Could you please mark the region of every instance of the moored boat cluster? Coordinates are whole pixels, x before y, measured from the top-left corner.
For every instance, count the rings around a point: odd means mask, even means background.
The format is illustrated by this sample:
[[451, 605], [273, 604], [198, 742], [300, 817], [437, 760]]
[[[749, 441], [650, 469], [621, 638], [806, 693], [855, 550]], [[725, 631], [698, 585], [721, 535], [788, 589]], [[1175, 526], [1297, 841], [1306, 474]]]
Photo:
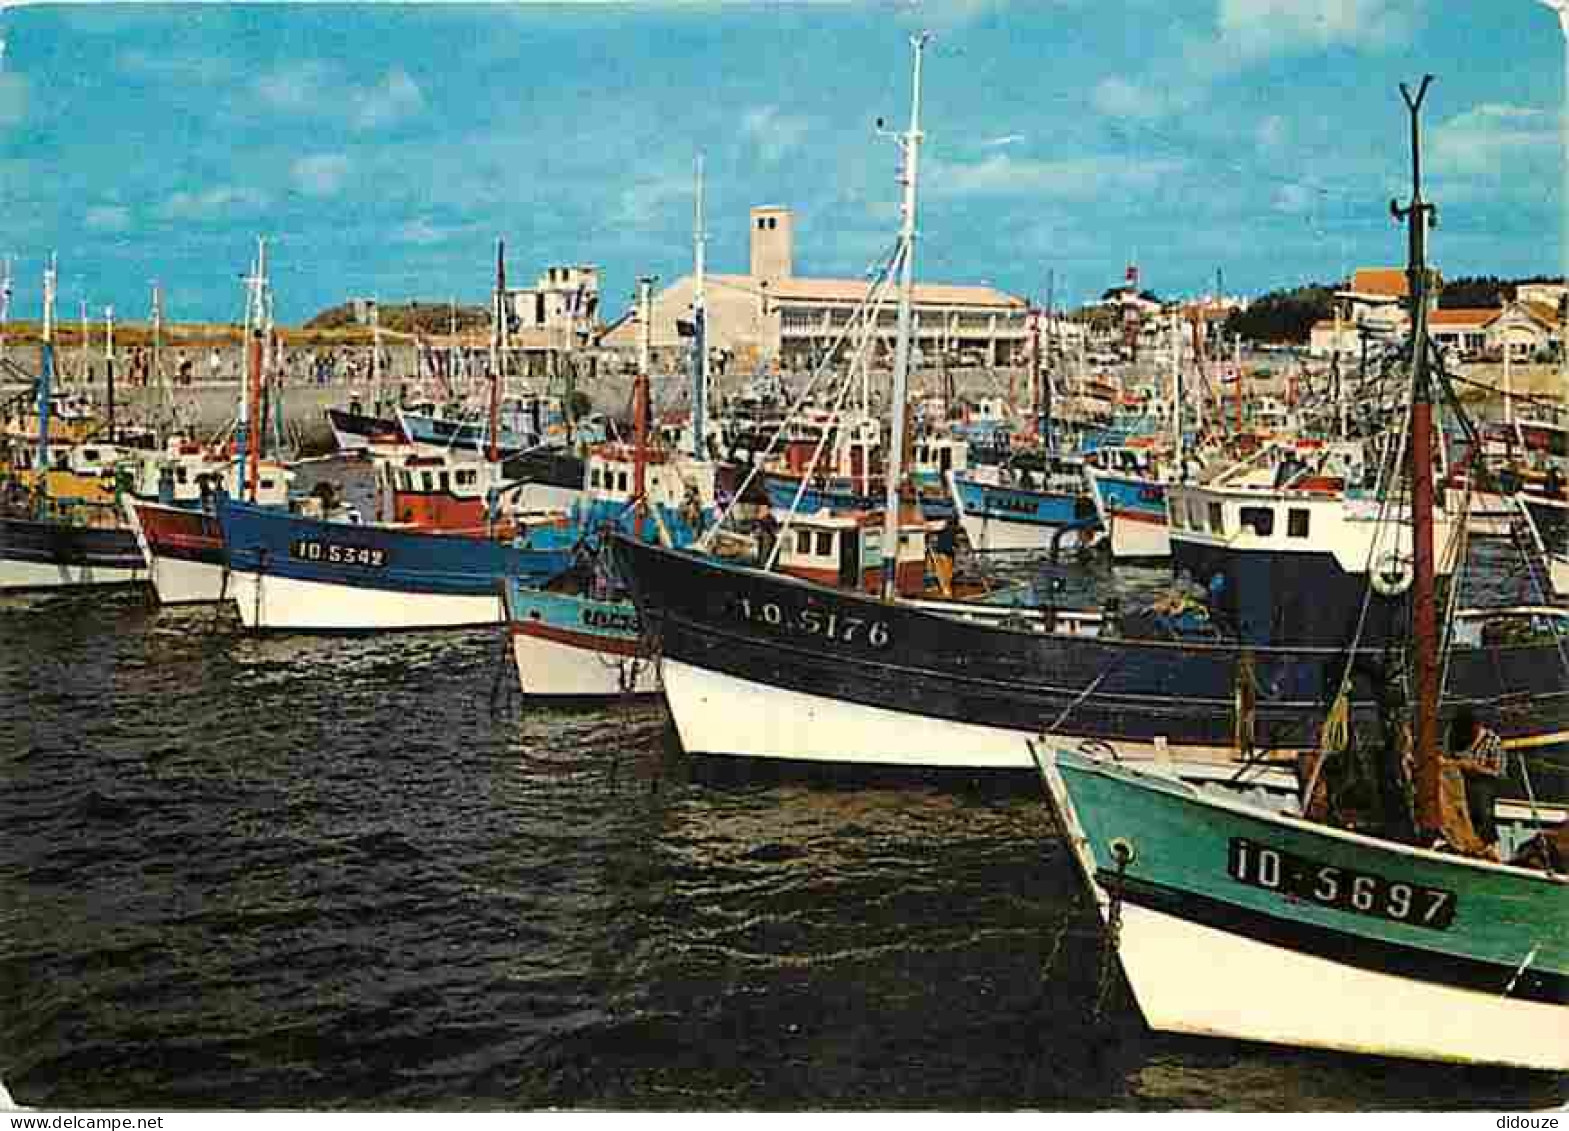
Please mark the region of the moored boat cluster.
[[[1083, 383], [1058, 404], [1054, 350], [1039, 351], [1029, 404], [974, 414], [944, 401], [912, 404], [910, 315], [920, 124], [911, 109], [900, 241], [828, 358], [801, 388], [750, 397], [714, 413], [699, 261], [688, 416], [681, 425], [658, 421], [649, 392], [649, 282], [639, 288], [644, 338], [626, 435], [552, 397], [510, 387], [504, 265], [498, 252], [494, 358], [479, 411], [448, 403], [351, 402], [328, 411], [337, 444], [369, 471], [370, 503], [320, 485], [304, 494], [268, 427], [270, 300], [263, 247], [248, 280], [248, 372], [231, 436], [218, 447], [158, 429], [134, 436], [66, 401], [54, 387], [52, 275], [44, 285], [44, 349], [25, 424], [11, 428], [0, 540], [0, 591], [149, 583], [164, 604], [230, 603], [248, 631], [369, 632], [499, 626], [507, 635], [523, 695], [541, 700], [662, 696], [688, 754], [1043, 776], [1054, 818], [1109, 923], [1140, 1007], [1154, 1028], [1399, 1055], [1564, 1070], [1569, 1004], [1563, 805], [1537, 795], [1528, 763], [1569, 754], [1569, 634], [1565, 426], [1549, 418], [1517, 424], [1549, 469], [1505, 484], [1472, 427], [1465, 475], [1439, 473], [1445, 379], [1428, 355], [1421, 183], [1405, 216], [1414, 225], [1410, 340], [1386, 367], [1407, 389], [1350, 428], [1341, 396], [1233, 423], [1202, 386], [1185, 394], [1182, 330], [1170, 329], [1171, 378], [1161, 398], [1114, 399], [1097, 419], [1053, 409], [1090, 396]], [[1028, 558], [1045, 578], [1067, 554], [1171, 563], [1173, 589], [1149, 608], [1072, 604], [1052, 588], [999, 582], [978, 564], [1003, 555]], [[1515, 606], [1463, 607], [1473, 537], [1503, 542], [1532, 591]], [[899, 336], [887, 398], [874, 401], [866, 374], [884, 303], [897, 305]], [[1225, 973], [1197, 978], [1184, 958], [1202, 947]]]

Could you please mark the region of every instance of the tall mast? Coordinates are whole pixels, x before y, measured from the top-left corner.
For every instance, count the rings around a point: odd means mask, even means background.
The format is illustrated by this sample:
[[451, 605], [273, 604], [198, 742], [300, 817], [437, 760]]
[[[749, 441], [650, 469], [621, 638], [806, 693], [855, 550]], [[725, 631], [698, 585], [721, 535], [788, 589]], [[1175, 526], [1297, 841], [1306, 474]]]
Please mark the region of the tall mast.
[[694, 242], [693, 354], [691, 364], [693, 386], [691, 400], [693, 456], [702, 460], [706, 451], [706, 427], [708, 379], [708, 350], [706, 338], [705, 262], [706, 256], [706, 233], [704, 229], [704, 158], [699, 154], [696, 160], [696, 176]]
[[1408, 278], [1411, 310], [1412, 394], [1409, 447], [1413, 536], [1412, 628], [1415, 703], [1414, 734], [1417, 829], [1435, 832], [1441, 825], [1440, 786], [1437, 715], [1439, 697], [1433, 523], [1432, 393], [1427, 354], [1427, 298], [1426, 233], [1436, 208], [1421, 197], [1420, 108], [1433, 76], [1424, 77], [1414, 97], [1404, 82], [1399, 87], [1410, 114], [1413, 193], [1406, 208], [1391, 200], [1393, 216], [1408, 221]]
[[905, 406], [908, 396], [912, 311], [914, 243], [916, 236], [916, 222], [919, 149], [923, 136], [919, 127], [922, 57], [930, 34], [922, 33], [911, 37], [913, 52], [912, 96], [909, 128], [898, 140], [904, 155], [902, 219], [898, 254], [900, 268], [897, 337], [890, 401], [891, 440], [886, 462], [886, 490], [882, 554], [883, 600], [892, 600], [897, 594], [897, 567], [900, 525], [900, 506], [906, 421]]
[[240, 454], [244, 462], [237, 472], [237, 479], [243, 469], [243, 478], [237, 485], [242, 498], [256, 499], [258, 482], [261, 435], [264, 426], [260, 405], [262, 360], [261, 349], [265, 318], [266, 256], [265, 239], [258, 237], [258, 249], [253, 272], [248, 282], [248, 296], [245, 329], [247, 372], [241, 411], [243, 445]]
[[641, 517], [646, 511], [646, 451], [649, 422], [652, 327], [651, 293], [654, 277], [646, 276], [638, 278], [639, 342], [639, 363], [633, 391], [634, 465], [633, 492], [639, 518], [635, 528], [640, 536], [641, 532]]
[[1173, 450], [1178, 467], [1182, 466], [1183, 445], [1181, 391], [1181, 349], [1180, 316], [1173, 310], [1170, 321], [1171, 381], [1171, 422]]
[[504, 241], [498, 239], [495, 309], [495, 331], [493, 335], [493, 352], [488, 420], [488, 438], [487, 459], [494, 464], [499, 459], [500, 397], [507, 350], [508, 317], [504, 258]]
[[38, 445], [35, 457], [35, 469], [41, 473], [46, 472], [49, 466], [48, 447], [53, 383], [55, 375], [54, 330], [57, 277], [57, 259], [52, 253], [44, 275], [43, 337], [40, 376], [37, 387]]
[[6, 255], [0, 262], [0, 361], [4, 361], [6, 354], [6, 337], [12, 294], [12, 258]]
[[162, 296], [160, 285], [155, 281], [152, 285], [152, 308], [151, 312], [152, 334], [152, 353], [148, 378], [157, 384], [159, 403], [157, 418], [157, 437], [160, 448], [165, 444], [169, 423], [172, 416], [169, 391], [163, 379], [161, 356], [163, 321]]
[[372, 414], [379, 417], [381, 413], [382, 390], [381, 347], [381, 327], [379, 317], [379, 300], [373, 299], [370, 304], [369, 313], [372, 330], [372, 354], [371, 365], [372, 383], [371, 396]]
[[114, 311], [111, 305], [105, 308], [105, 354], [106, 396], [109, 434], [110, 445], [117, 443], [117, 430], [115, 406], [115, 361], [113, 341], [114, 321]]

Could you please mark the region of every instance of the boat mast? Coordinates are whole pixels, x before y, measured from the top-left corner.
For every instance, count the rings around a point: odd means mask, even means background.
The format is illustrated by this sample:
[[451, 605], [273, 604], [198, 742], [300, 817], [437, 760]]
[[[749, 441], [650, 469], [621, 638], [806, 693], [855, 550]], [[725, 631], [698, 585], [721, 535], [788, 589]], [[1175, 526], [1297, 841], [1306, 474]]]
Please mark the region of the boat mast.
[[44, 275], [43, 337], [40, 375], [37, 396], [38, 432], [38, 445], [35, 457], [35, 469], [41, 473], [47, 472], [49, 465], [48, 445], [53, 383], [55, 375], [54, 329], [57, 276], [57, 259], [52, 253]]
[[247, 376], [244, 415], [244, 454], [246, 463], [245, 492], [250, 501], [255, 502], [257, 495], [261, 439], [264, 423], [261, 417], [262, 342], [265, 318], [266, 257], [265, 238], [259, 238], [255, 271], [250, 281], [250, 293], [246, 318]]
[[6, 256], [0, 259], [0, 361], [4, 361], [6, 354], [6, 333], [12, 296], [12, 257]]
[[117, 431], [115, 405], [115, 361], [113, 344], [114, 312], [112, 305], [105, 309], [105, 337], [106, 393], [109, 441], [112, 446], [117, 442]]
[[908, 130], [898, 138], [904, 157], [902, 218], [899, 246], [900, 271], [897, 336], [890, 403], [891, 441], [887, 458], [885, 508], [882, 552], [883, 600], [892, 600], [897, 594], [897, 567], [900, 525], [900, 505], [903, 453], [905, 441], [905, 405], [908, 393], [911, 338], [914, 242], [916, 237], [916, 215], [919, 147], [923, 137], [919, 126], [922, 56], [930, 35], [924, 32], [910, 38], [914, 54], [910, 121]]
[[648, 430], [650, 410], [650, 386], [652, 323], [651, 295], [654, 276], [645, 276], [638, 279], [639, 341], [639, 362], [633, 390], [634, 465], [633, 488], [637, 519], [635, 528], [636, 536], [641, 537], [641, 516], [646, 513], [646, 463]]
[[1404, 82], [1399, 87], [1410, 114], [1413, 194], [1408, 207], [1391, 200], [1392, 215], [1408, 222], [1408, 278], [1411, 309], [1412, 395], [1409, 447], [1413, 536], [1412, 638], [1415, 651], [1414, 666], [1415, 711], [1413, 740], [1415, 756], [1415, 824], [1420, 831], [1435, 831], [1441, 826], [1437, 710], [1439, 697], [1433, 523], [1432, 393], [1427, 354], [1427, 299], [1426, 232], [1435, 212], [1434, 205], [1423, 200], [1421, 190], [1420, 137], [1420, 108], [1433, 76], [1426, 75], [1413, 96]]
[[161, 360], [163, 317], [161, 289], [156, 281], [152, 285], [152, 308], [151, 312], [152, 334], [152, 353], [148, 378], [157, 384], [159, 402], [157, 418], [156, 437], [160, 449], [165, 444], [172, 416], [169, 391], [164, 382]]
[[370, 402], [372, 406], [372, 416], [381, 417], [382, 388], [381, 349], [381, 327], [379, 317], [379, 300], [372, 299], [369, 306], [369, 314], [372, 330], [372, 348], [371, 371], [372, 381]]
[[495, 306], [495, 329], [493, 334], [491, 375], [488, 420], [488, 437], [487, 458], [492, 463], [499, 461], [500, 391], [507, 350], [507, 326], [508, 318], [504, 258], [504, 241], [498, 240]]
[[708, 350], [706, 336], [705, 264], [706, 254], [706, 233], [704, 229], [704, 163], [701, 152], [696, 158], [696, 176], [694, 242], [693, 352], [691, 366], [693, 385], [691, 399], [691, 426], [694, 458], [703, 460], [706, 450], [706, 427], [708, 379]]
[[1182, 351], [1180, 315], [1173, 310], [1169, 323], [1171, 360], [1171, 421], [1173, 452], [1178, 468], [1182, 465], [1183, 446], [1181, 400], [1181, 355]]

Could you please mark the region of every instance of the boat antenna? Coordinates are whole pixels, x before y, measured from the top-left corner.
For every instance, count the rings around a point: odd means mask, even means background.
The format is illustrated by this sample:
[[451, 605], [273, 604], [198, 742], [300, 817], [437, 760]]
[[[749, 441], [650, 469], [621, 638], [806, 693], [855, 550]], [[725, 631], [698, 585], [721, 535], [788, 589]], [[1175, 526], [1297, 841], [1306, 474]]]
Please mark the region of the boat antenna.
[[708, 378], [708, 358], [705, 287], [706, 234], [704, 226], [704, 156], [700, 153], [696, 157], [694, 236], [694, 287], [693, 308], [691, 429], [694, 458], [700, 460], [705, 457]]
[[905, 413], [908, 394], [911, 341], [914, 245], [916, 236], [918, 163], [922, 134], [920, 127], [921, 73], [923, 53], [933, 36], [926, 31], [910, 38], [913, 54], [911, 109], [908, 129], [895, 137], [905, 157], [900, 180], [903, 186], [902, 219], [898, 248], [899, 274], [897, 337], [890, 402], [891, 436], [886, 465], [886, 486], [882, 557], [882, 598], [891, 601], [897, 594], [897, 568], [899, 544], [902, 465], [906, 426]]
[[642, 539], [643, 516], [653, 509], [646, 504], [646, 471], [650, 408], [650, 381], [652, 350], [652, 290], [656, 276], [642, 276], [637, 281], [639, 332], [639, 362], [634, 384], [632, 404], [634, 440], [634, 478], [633, 482], [634, 514], [634, 538]]
[[492, 464], [499, 461], [500, 400], [508, 344], [507, 334], [510, 315], [506, 285], [504, 240], [498, 240], [496, 268], [495, 323], [492, 346], [493, 352], [489, 401], [487, 458]]
[[48, 449], [52, 391], [55, 373], [54, 331], [57, 282], [57, 258], [52, 252], [44, 273], [42, 351], [40, 373], [37, 389], [38, 446], [35, 458], [35, 469], [41, 473], [47, 472], [49, 465]]
[[1429, 833], [1441, 828], [1437, 711], [1439, 695], [1433, 533], [1432, 391], [1427, 352], [1428, 269], [1426, 263], [1427, 225], [1436, 222], [1436, 207], [1423, 199], [1421, 181], [1420, 110], [1433, 76], [1425, 75], [1414, 95], [1404, 82], [1399, 87], [1409, 113], [1412, 162], [1412, 199], [1407, 207], [1392, 199], [1391, 214], [1408, 225], [1408, 283], [1411, 317], [1412, 381], [1409, 458], [1413, 536], [1413, 575], [1411, 604], [1415, 706], [1413, 743], [1416, 757], [1415, 788], [1415, 821], [1418, 829]]
[[115, 395], [114, 313], [114, 306], [106, 306], [104, 311], [105, 325], [105, 350], [104, 354], [109, 444], [113, 445], [117, 443], [117, 429]]

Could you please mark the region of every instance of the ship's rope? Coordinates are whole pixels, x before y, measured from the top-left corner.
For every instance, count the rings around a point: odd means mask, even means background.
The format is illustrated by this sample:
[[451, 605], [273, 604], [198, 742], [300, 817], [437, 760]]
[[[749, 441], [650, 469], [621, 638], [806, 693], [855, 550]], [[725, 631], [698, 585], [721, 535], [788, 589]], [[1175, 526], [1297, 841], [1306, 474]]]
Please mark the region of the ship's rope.
[[853, 329], [860, 323], [868, 309], [879, 310], [894, 276], [894, 268], [904, 251], [901, 240], [883, 264], [867, 295], [825, 352], [822, 358], [760, 456], [754, 453], [748, 474], [716, 522], [697, 543], [697, 548], [704, 553], [711, 551], [714, 536], [726, 525], [733, 510], [746, 495], [767, 458], [772, 453], [791, 422], [810, 399], [817, 384], [830, 369], [832, 360]]

